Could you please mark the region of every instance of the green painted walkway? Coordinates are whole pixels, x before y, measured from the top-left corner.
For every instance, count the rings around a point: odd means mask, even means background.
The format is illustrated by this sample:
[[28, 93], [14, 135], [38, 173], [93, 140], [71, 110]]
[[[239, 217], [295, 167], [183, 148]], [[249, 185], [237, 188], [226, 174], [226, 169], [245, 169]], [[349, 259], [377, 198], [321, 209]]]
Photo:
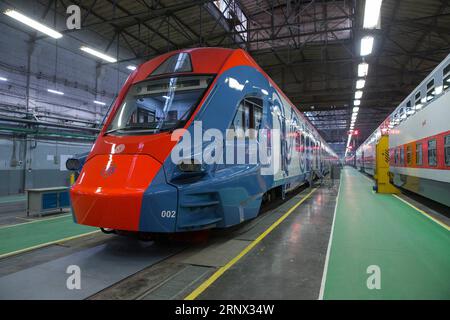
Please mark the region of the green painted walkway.
[[31, 248], [35, 248], [69, 238], [89, 233], [90, 233], [99, 229], [80, 225], [74, 223], [70, 214], [62, 216], [43, 219], [10, 226], [4, 226], [0, 227], [0, 258], [7, 256], [17, 251], [21, 252]]
[[[345, 168], [342, 172], [340, 190], [324, 290], [324, 299], [450, 299], [450, 231], [432, 221], [411, 207], [391, 195], [374, 194], [371, 190], [374, 183], [353, 168]], [[366, 269], [373, 264], [380, 267], [381, 289], [368, 290], [367, 283], [369, 276]]]

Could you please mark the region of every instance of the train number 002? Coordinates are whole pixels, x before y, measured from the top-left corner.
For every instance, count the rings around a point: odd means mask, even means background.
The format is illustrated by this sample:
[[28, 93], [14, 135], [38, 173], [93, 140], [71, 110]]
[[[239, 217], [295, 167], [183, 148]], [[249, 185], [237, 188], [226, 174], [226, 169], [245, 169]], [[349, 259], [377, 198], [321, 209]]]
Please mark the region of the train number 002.
[[176, 214], [176, 211], [164, 210], [161, 213], [161, 217], [164, 218], [175, 218]]

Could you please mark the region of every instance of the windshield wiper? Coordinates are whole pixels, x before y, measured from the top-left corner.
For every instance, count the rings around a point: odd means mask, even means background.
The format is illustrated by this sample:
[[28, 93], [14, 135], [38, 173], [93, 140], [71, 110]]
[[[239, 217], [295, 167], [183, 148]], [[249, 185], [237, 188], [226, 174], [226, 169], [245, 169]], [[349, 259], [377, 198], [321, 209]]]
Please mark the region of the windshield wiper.
[[155, 128], [151, 128], [146, 126], [131, 126], [133, 127], [129, 127], [117, 128], [106, 131], [105, 134], [108, 134], [119, 131], [156, 131], [159, 129]]

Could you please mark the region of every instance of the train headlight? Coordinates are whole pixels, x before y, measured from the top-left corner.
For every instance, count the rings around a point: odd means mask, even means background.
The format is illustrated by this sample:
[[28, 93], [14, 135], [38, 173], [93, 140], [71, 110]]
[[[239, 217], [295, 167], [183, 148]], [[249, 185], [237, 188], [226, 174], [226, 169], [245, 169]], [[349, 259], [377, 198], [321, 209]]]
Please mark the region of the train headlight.
[[66, 168], [70, 171], [77, 171], [81, 168], [81, 164], [79, 160], [80, 159], [72, 158], [68, 158], [66, 162]]
[[202, 165], [197, 160], [193, 159], [184, 159], [186, 160], [182, 160], [178, 165], [178, 169], [183, 172], [202, 172]]

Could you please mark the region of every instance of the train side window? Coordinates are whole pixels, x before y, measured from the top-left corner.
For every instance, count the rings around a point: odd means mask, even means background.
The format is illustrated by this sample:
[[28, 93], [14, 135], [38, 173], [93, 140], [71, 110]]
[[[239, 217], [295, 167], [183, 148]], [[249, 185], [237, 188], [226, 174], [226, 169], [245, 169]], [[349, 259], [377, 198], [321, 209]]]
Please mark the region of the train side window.
[[444, 141], [445, 145], [444, 146], [445, 162], [446, 166], [450, 166], [450, 135], [446, 135]]
[[399, 114], [400, 119], [398, 120], [402, 121], [407, 118], [406, 111], [405, 113], [405, 109], [403, 106], [401, 109], [400, 107]]
[[417, 143], [416, 146], [416, 165], [422, 165], [423, 161], [422, 143]]
[[396, 148], [394, 152], [394, 163], [397, 164], [399, 163], [399, 150]]
[[444, 90], [448, 89], [450, 86], [450, 64], [446, 66], [443, 71], [443, 78]]
[[245, 106], [242, 101], [239, 105], [238, 109], [234, 118], [232, 125], [232, 129], [234, 129], [236, 134], [238, 138], [242, 138], [244, 137], [245, 125]]
[[407, 148], [406, 157], [406, 161], [408, 166], [411, 166], [412, 162], [412, 149], [411, 145], [408, 145]]
[[422, 108], [421, 97], [421, 93], [420, 91], [415, 94], [415, 102], [414, 107], [415, 105], [415, 110], [420, 110]]
[[435, 166], [437, 165], [437, 161], [436, 144], [436, 139], [433, 139], [428, 141], [428, 165], [431, 166]]
[[426, 100], [427, 102], [432, 100], [434, 98], [435, 94], [435, 83], [433, 78], [432, 80], [428, 82], [427, 87], [427, 93]]
[[[242, 100], [239, 106], [232, 124], [232, 128], [237, 131], [237, 130], [243, 130], [246, 137], [256, 138], [257, 134], [254, 130], [259, 130], [261, 125], [262, 119], [262, 100], [258, 98], [247, 98]], [[241, 137], [242, 131], [236, 136]], [[247, 129], [255, 129], [251, 131]]]
[[404, 150], [403, 146], [401, 147], [400, 148], [400, 165], [404, 165], [405, 161], [404, 163]]
[[407, 116], [414, 114], [414, 111], [411, 105], [411, 101], [408, 101], [406, 105], [406, 112]]
[[301, 141], [300, 139], [301, 143], [300, 141], [301, 145], [301, 152], [303, 153], [305, 150], [305, 137], [303, 133], [301, 135]]

